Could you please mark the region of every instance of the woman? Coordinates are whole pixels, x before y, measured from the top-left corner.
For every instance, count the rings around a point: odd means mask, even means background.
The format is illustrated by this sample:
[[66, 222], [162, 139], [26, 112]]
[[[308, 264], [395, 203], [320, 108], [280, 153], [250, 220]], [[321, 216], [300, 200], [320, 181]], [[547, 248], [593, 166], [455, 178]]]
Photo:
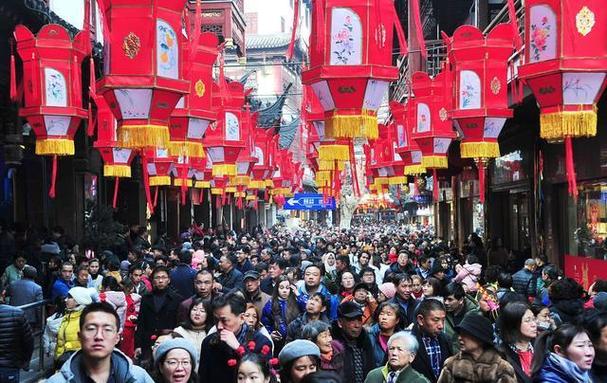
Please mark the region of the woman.
[[66, 312], [62, 319], [57, 335], [57, 344], [55, 354], [56, 365], [61, 366], [69, 357], [73, 353], [81, 348], [80, 341], [78, 335], [80, 328], [79, 324], [81, 312], [85, 307], [93, 302], [93, 297], [96, 292], [94, 288], [74, 287], [69, 290], [67, 297], [65, 298]]
[[537, 335], [537, 324], [535, 316], [527, 303], [521, 302], [512, 302], [502, 308], [498, 322], [499, 332], [502, 341], [501, 350], [502, 354], [506, 356], [506, 360], [514, 367], [518, 383], [531, 383], [531, 370], [534, 352], [533, 343]]
[[320, 369], [326, 371], [331, 371], [337, 374], [343, 379], [344, 357], [345, 355], [343, 346], [338, 342], [334, 342], [330, 330], [331, 326], [325, 322], [316, 320], [310, 322], [303, 327], [301, 338], [306, 339], [316, 344], [320, 351]]
[[537, 278], [537, 288], [535, 300], [536, 303], [540, 303], [547, 306], [550, 306], [549, 292], [550, 286], [553, 282], [557, 281], [560, 275], [558, 268], [554, 265], [546, 265], [541, 272], [541, 278]]
[[414, 298], [418, 300], [422, 298], [423, 294], [423, 290], [422, 288], [423, 284], [423, 280], [421, 276], [417, 275], [413, 275], [411, 276], [412, 282], [412, 286], [411, 293]]
[[401, 316], [401, 310], [400, 305], [390, 302], [383, 302], [377, 308], [374, 320], [375, 320], [375, 324], [370, 328], [368, 332], [372, 347], [374, 356], [374, 368], [385, 365], [388, 348], [387, 343], [391, 336], [400, 330]]
[[490, 320], [480, 315], [471, 313], [465, 316], [456, 329], [459, 335], [460, 351], [446, 360], [437, 383], [482, 383], [486, 382], [499, 383], [517, 383], [513, 367], [505, 360], [501, 356], [493, 346], [493, 327]]
[[595, 351], [587, 330], [578, 325], [567, 323], [560, 326], [554, 331], [545, 331], [538, 339], [535, 345], [535, 353], [533, 363], [532, 374], [535, 382], [566, 383], [590, 383], [590, 371], [592, 367], [595, 355]]
[[140, 309], [141, 297], [139, 294], [134, 293], [135, 286], [131, 279], [128, 278], [123, 281], [124, 295], [125, 293], [126, 308], [124, 314], [124, 322], [122, 328], [122, 340], [119, 347], [125, 354], [131, 358], [134, 358], [136, 324]]
[[190, 341], [182, 338], [177, 338], [165, 341], [156, 348], [154, 355], [154, 371], [152, 375], [156, 383], [178, 383], [176, 382], [195, 383], [198, 381], [195, 371], [193, 369], [197, 362], [197, 356], [195, 347]]
[[[127, 298], [126, 300], [127, 293], [122, 288], [114, 276], [104, 276], [102, 283], [102, 288], [99, 297], [100, 301], [107, 302], [111, 304], [117, 312], [120, 319], [120, 326], [122, 330], [125, 323], [126, 318]], [[131, 299], [139, 304], [141, 300], [141, 295], [128, 292]]]
[[349, 271], [345, 271], [338, 277], [339, 283], [339, 288], [337, 298], [339, 302], [343, 302], [344, 299], [353, 295], [353, 291], [355, 284], [356, 286], [357, 281], [353, 272]]
[[195, 355], [200, 355], [201, 346], [204, 339], [213, 325], [212, 314], [210, 303], [204, 304], [202, 298], [194, 298], [189, 308], [188, 315], [183, 323], [178, 327], [173, 330], [181, 335], [186, 339], [190, 340], [196, 348], [197, 354]]
[[394, 283], [390, 282], [386, 282], [379, 285], [378, 290], [378, 294], [377, 299], [378, 303], [380, 303], [384, 302], [393, 298], [396, 292], [396, 289]]
[[476, 295], [476, 300], [479, 305], [479, 309], [482, 315], [489, 319], [494, 323], [497, 319], [499, 315], [499, 302], [496, 295], [494, 285], [488, 284], [479, 288]]
[[271, 371], [270, 366], [263, 358], [261, 355], [253, 353], [246, 353], [240, 360], [237, 370], [237, 383], [275, 383], [275, 378]]
[[327, 252], [322, 256], [322, 260], [324, 268], [324, 284], [327, 286], [336, 285], [337, 273], [335, 263], [336, 265], [336, 259], [335, 254], [331, 252]]
[[538, 335], [547, 330], [553, 331], [556, 327], [554, 320], [551, 316], [549, 307], [541, 304], [532, 304], [531, 309], [536, 317], [536, 321], [538, 333]]
[[308, 340], [297, 339], [285, 345], [279, 354], [278, 358], [280, 363], [280, 383], [300, 383], [305, 376], [316, 371], [320, 363], [320, 350], [318, 346], [312, 342]]
[[288, 324], [298, 317], [300, 313], [296, 295], [287, 276], [280, 276], [274, 288], [272, 299], [267, 302], [263, 309], [261, 321], [270, 334], [276, 347], [280, 349], [286, 337]]
[[422, 285], [422, 290], [423, 294], [421, 300], [429, 298], [437, 299], [442, 301], [441, 290], [442, 292], [442, 283], [438, 279], [433, 277], [428, 277]]
[[597, 313], [599, 312], [590, 314], [586, 319], [584, 327], [587, 329], [595, 350], [595, 356], [590, 374], [593, 382], [607, 382], [607, 313]]
[[549, 297], [552, 304], [550, 307], [551, 314], [557, 325], [565, 323], [572, 323], [581, 318], [584, 311], [584, 304], [583, 299], [584, 289], [578, 282], [571, 278], [566, 278], [560, 279], [551, 283], [549, 291]]

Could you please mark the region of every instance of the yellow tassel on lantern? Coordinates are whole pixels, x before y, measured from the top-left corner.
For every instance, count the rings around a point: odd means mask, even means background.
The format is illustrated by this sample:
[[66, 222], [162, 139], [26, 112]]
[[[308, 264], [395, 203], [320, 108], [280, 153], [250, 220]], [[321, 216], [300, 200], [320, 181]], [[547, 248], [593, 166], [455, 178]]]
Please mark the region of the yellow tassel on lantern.
[[320, 171], [330, 171], [335, 170], [335, 165], [337, 162], [337, 166], [339, 171], [343, 171], [345, 167], [345, 162], [343, 161], [320, 160], [319, 160], [318, 162]]
[[365, 138], [373, 140], [378, 138], [378, 125], [376, 112], [363, 109], [361, 114], [357, 115], [341, 114], [336, 112], [325, 120], [325, 132], [327, 137], [338, 138]]
[[329, 171], [320, 171], [316, 173], [315, 180], [317, 183], [321, 182], [330, 182], [331, 180], [331, 172]]
[[234, 164], [214, 164], [212, 167], [212, 175], [213, 177], [234, 176], [236, 175], [236, 165]]
[[104, 176], [107, 177], [111, 177], [130, 178], [131, 176], [131, 167], [128, 165], [104, 165], [103, 170]]
[[[173, 181], [173, 186], [182, 186], [182, 179], [180, 178], [175, 178]], [[193, 182], [191, 179], [187, 179], [186, 181], [186, 185], [189, 187], [191, 187], [193, 186]]]
[[349, 145], [330, 144], [332, 145], [321, 145], [318, 150], [319, 154], [318, 161], [336, 161], [334, 160], [343, 161], [350, 161], [350, 156]]
[[168, 151], [170, 156], [183, 156], [191, 158], [204, 158], [205, 154], [203, 146], [200, 142], [182, 141], [170, 141], [168, 144]]
[[595, 105], [592, 110], [568, 111], [562, 111], [551, 113], [546, 113], [540, 114], [540, 137], [550, 141], [562, 141], [565, 137], [569, 136], [573, 138], [578, 137], [591, 137], [596, 135], [597, 127], [597, 110]]
[[266, 187], [266, 181], [262, 180], [251, 180], [247, 187], [250, 189], [265, 189]]
[[43, 139], [36, 141], [35, 153], [38, 155], [48, 155], [67, 156], [75, 154], [75, 148], [74, 141], [70, 139]]
[[417, 175], [426, 173], [426, 168], [420, 164], [415, 164], [417, 165], [411, 165], [405, 166], [404, 171], [404, 175]]
[[389, 180], [389, 185], [403, 185], [408, 183], [408, 180], [406, 176], [397, 176], [395, 177], [389, 177], [388, 182]]
[[266, 180], [266, 187], [271, 188], [275, 187], [274, 186], [274, 181], [272, 180]]
[[389, 180], [388, 177], [377, 177], [379, 178], [375, 178], [375, 184], [380, 185], [387, 185], [389, 184]]
[[442, 156], [438, 156], [434, 155], [436, 156], [422, 156], [422, 161], [421, 165], [426, 168], [430, 168], [439, 169], [448, 168], [448, 160], [446, 155]]
[[316, 186], [320, 188], [323, 187], [329, 187], [330, 185], [330, 181], [328, 180], [316, 180]]
[[196, 188], [207, 189], [211, 187], [210, 182], [211, 181], [197, 181], [194, 183], [194, 187]]
[[230, 187], [226, 187], [225, 190], [226, 193], [236, 193], [237, 189], [237, 188], [233, 186], [228, 186]]
[[247, 186], [249, 185], [251, 181], [249, 176], [236, 176], [232, 178], [231, 177], [230, 182], [231, 184], [239, 186]]
[[171, 180], [169, 176], [150, 176], [149, 179], [149, 185], [152, 186], [168, 186], [171, 184]]
[[247, 195], [245, 198], [246, 201], [255, 201], [257, 198], [257, 196], [255, 195]]
[[221, 188], [211, 188], [211, 194], [214, 195], [222, 195], [223, 193], [223, 189]]
[[238, 198], [240, 197], [245, 198], [246, 196], [246, 192], [236, 192], [234, 195], [234, 197]]
[[165, 148], [168, 146], [170, 139], [169, 130], [168, 126], [160, 125], [147, 124], [143, 125], [123, 125], [118, 128], [118, 140], [121, 147], [130, 148], [143, 148], [148, 147]]
[[495, 158], [500, 156], [500, 151], [498, 142], [462, 142], [460, 146], [461, 158]]

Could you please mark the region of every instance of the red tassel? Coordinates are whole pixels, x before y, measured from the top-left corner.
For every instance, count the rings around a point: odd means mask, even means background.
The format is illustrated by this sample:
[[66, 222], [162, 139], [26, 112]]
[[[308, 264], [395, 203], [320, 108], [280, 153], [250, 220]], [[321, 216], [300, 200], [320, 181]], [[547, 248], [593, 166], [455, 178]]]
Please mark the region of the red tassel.
[[510, 22], [513, 30], [515, 50], [520, 51], [522, 48], [522, 41], [519, 30], [518, 20], [516, 16], [516, 11], [514, 3], [514, 0], [508, 0], [507, 3]]
[[56, 195], [56, 186], [57, 168], [58, 164], [57, 163], [57, 155], [53, 155], [52, 160], [51, 184], [50, 187], [49, 192], [48, 194], [51, 199], [54, 199]]
[[96, 83], [95, 64], [94, 59], [91, 52], [91, 56], [89, 60], [90, 66], [90, 76], [89, 89], [89, 93], [90, 97], [94, 99], [96, 96]]
[[411, 7], [413, 15], [416, 34], [419, 45], [421, 56], [425, 59], [427, 59], [427, 51], [423, 31], [422, 22], [421, 24], [420, 7], [419, 0], [411, 0]]
[[433, 196], [434, 202], [438, 202], [439, 198], [439, 184], [437, 175], [437, 171], [436, 169], [432, 169], [433, 175]]
[[238, 197], [237, 202], [237, 208], [241, 210], [243, 209], [243, 199], [242, 197]]
[[268, 188], [264, 189], [264, 197], [263, 197], [265, 202], [269, 201], [268, 200], [268, 189], [266, 189]]
[[286, 55], [286, 61], [290, 61], [293, 55], [296, 39], [297, 30], [299, 19], [299, 9], [300, 7], [299, 0], [295, 0], [294, 5], [295, 9], [294, 10], [294, 14], [292, 28], [291, 41], [290, 41]]
[[153, 208], [155, 209], [156, 208], [159, 194], [159, 186], [156, 186], [155, 189], [153, 204]]
[[119, 188], [119, 177], [115, 177], [114, 191], [113, 196], [113, 203], [112, 205], [113, 209], [116, 209], [117, 205], [117, 201]]
[[397, 199], [401, 200], [400, 199], [401, 197], [401, 193], [400, 186], [398, 185], [396, 185]]
[[222, 200], [221, 196], [219, 195], [217, 195], [216, 198], [216, 203], [217, 207], [221, 208], [223, 207]]
[[183, 169], [182, 168], [181, 187], [181, 205], [185, 207], [186, 201], [186, 196], [188, 188], [187, 183], [187, 177], [188, 169], [187, 168]]
[[396, 29], [398, 41], [399, 41], [400, 55], [403, 56], [407, 55], [408, 51], [408, 47], [406, 38], [404, 32], [403, 27], [396, 11], [395, 7], [390, 7], [389, 11], [392, 15], [394, 28]]
[[151, 196], [149, 181], [149, 175], [147, 167], [147, 162], [145, 154], [143, 154], [141, 159], [142, 165], [143, 178], [144, 184], [144, 188], [146, 199], [148, 205], [148, 209], [152, 212], [154, 211], [154, 205]]
[[87, 135], [91, 138], [94, 134], [95, 126], [96, 122], [94, 118], [93, 108], [93, 104], [89, 98], [88, 109], [88, 116]]
[[222, 195], [222, 206], [227, 204], [226, 203], [228, 202], [228, 197], [227, 193], [224, 192]]
[[572, 140], [570, 136], [565, 137], [565, 155], [566, 169], [568, 185], [568, 190], [569, 194], [575, 199], [577, 199], [578, 193], [575, 170], [574, 157], [572, 146]]
[[476, 161], [477, 169], [478, 169], [479, 191], [479, 199], [482, 205], [485, 201], [485, 170], [486, 172], [485, 164], [482, 159], [480, 159]]
[[13, 44], [11, 44], [10, 68], [10, 100], [13, 102], [17, 102], [17, 94], [16, 71], [16, 63], [15, 56], [13, 50]]

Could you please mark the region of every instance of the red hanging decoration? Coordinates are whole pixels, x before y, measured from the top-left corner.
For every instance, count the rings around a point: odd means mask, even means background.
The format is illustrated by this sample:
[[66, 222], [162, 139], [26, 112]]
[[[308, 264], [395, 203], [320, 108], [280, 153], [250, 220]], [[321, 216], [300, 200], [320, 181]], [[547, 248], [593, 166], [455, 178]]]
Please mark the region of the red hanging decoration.
[[294, 0], [294, 14], [291, 35], [291, 39], [287, 50], [286, 57], [286, 61], [290, 61], [293, 55], [296, 39], [297, 29], [299, 22], [300, 0]]
[[117, 205], [118, 194], [119, 188], [120, 177], [115, 177], [114, 187], [113, 196], [113, 201], [112, 205], [113, 209], [116, 209]]
[[57, 155], [53, 155], [52, 158], [52, 163], [51, 182], [49, 192], [48, 194], [50, 198], [54, 199], [56, 195], [56, 187], [57, 167]]
[[411, 7], [413, 17], [416, 34], [417, 39], [420, 49], [421, 56], [425, 59], [427, 59], [427, 50], [425, 42], [425, 38], [424, 36], [420, 13], [420, 7], [419, 0], [411, 0], [410, 9]]
[[569, 135], [565, 139], [565, 159], [569, 194], [575, 199], [577, 199], [578, 193], [575, 169], [573, 152], [572, 143], [572, 139]]
[[17, 102], [17, 91], [16, 70], [16, 62], [14, 52], [14, 43], [15, 42], [11, 41], [11, 45], [10, 66], [10, 98], [12, 102]]

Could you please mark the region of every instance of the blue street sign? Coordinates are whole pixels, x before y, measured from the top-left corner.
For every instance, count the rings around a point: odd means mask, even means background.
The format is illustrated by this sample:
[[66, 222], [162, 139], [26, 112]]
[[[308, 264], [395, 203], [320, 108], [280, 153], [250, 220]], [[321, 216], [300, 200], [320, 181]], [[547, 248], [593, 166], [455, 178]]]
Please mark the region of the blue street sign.
[[305, 193], [298, 193], [291, 197], [286, 199], [283, 209], [290, 210], [313, 210], [317, 211], [322, 210], [335, 210], [336, 207], [334, 198], [330, 197], [327, 197], [326, 201], [323, 201], [323, 194]]

